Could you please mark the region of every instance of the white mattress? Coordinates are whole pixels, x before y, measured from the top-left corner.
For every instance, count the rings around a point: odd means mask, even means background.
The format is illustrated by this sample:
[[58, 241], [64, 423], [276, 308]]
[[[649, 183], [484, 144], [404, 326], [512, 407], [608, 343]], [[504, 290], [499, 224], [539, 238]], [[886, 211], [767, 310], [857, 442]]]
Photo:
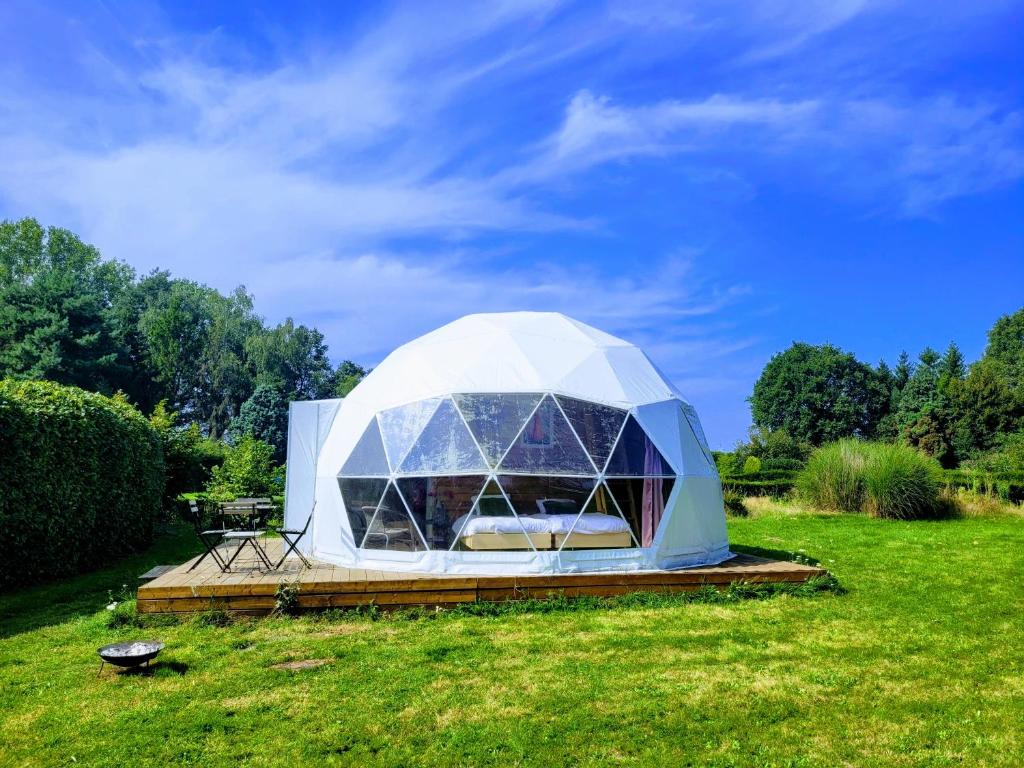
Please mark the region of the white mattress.
[[591, 534], [624, 533], [630, 532], [628, 524], [618, 516], [595, 513], [584, 513], [573, 528], [577, 515], [558, 515], [538, 514], [521, 516], [517, 519], [511, 516], [477, 516], [470, 519], [468, 515], [461, 516], [453, 522], [452, 529], [458, 536], [467, 536], [482, 533], [536, 533], [567, 534], [572, 530], [573, 534]]

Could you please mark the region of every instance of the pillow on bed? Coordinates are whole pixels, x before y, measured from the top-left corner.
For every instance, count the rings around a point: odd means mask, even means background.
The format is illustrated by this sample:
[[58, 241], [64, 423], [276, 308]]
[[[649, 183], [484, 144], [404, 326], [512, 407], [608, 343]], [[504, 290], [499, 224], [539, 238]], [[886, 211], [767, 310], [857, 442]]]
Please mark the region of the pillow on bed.
[[567, 499], [538, 499], [536, 503], [541, 514], [560, 515], [577, 515], [579, 511], [579, 506], [575, 501]]

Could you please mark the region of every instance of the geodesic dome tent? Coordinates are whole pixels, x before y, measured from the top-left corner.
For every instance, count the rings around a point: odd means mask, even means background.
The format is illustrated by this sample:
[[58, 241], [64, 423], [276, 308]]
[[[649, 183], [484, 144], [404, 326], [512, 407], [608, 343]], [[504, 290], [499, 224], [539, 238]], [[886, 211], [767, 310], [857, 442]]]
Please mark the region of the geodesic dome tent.
[[291, 404], [285, 523], [301, 529], [312, 509], [311, 530], [300, 546], [317, 559], [353, 567], [447, 573], [508, 574], [673, 568], [720, 562], [729, 557], [720, 481], [696, 413], [638, 347], [555, 312], [469, 315], [408, 343], [393, 352], [343, 400]]

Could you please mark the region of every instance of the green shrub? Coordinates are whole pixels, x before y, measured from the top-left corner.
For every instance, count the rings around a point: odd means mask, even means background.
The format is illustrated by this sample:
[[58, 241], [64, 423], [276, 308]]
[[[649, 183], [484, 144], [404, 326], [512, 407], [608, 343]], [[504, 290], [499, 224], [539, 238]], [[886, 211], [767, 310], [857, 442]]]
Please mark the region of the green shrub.
[[743, 475], [760, 473], [762, 466], [762, 461], [756, 456], [748, 456], [744, 462], [743, 467]]
[[716, 467], [720, 475], [727, 475], [738, 474], [741, 470], [736, 454], [731, 452], [713, 451], [712, 454], [715, 461]]
[[801, 495], [814, 505], [824, 509], [851, 512], [859, 511], [864, 503], [863, 467], [867, 460], [866, 443], [848, 438], [823, 446], [812, 453], [805, 468], [797, 477], [796, 485]]
[[936, 460], [908, 446], [895, 444], [876, 443], [870, 444], [869, 459], [865, 466], [863, 478], [865, 497], [865, 511], [872, 516], [897, 519], [919, 519], [934, 515], [938, 507], [940, 486], [939, 479], [941, 468]]
[[17, 566], [0, 570], [0, 586], [30, 583], [84, 571], [145, 546], [151, 541], [154, 521], [160, 511], [164, 480], [164, 465], [160, 438], [144, 417], [121, 397], [111, 398], [47, 382], [2, 380], [0, 386], [0, 552]]
[[860, 511], [879, 517], [902, 519], [917, 519], [933, 516], [939, 508], [940, 468], [935, 460], [908, 446], [865, 442], [847, 439], [821, 447], [810, 456], [807, 466], [797, 477], [797, 486], [802, 496], [817, 507], [848, 512]]
[[274, 448], [266, 443], [247, 435], [240, 438], [234, 446], [227, 446], [223, 464], [213, 468], [211, 479], [206, 487], [209, 498], [227, 500], [239, 497], [268, 497], [277, 495], [283, 492], [284, 484], [284, 470], [273, 462]]
[[163, 504], [165, 510], [175, 509], [179, 507], [177, 500], [180, 495], [202, 489], [211, 480], [213, 468], [224, 462], [225, 446], [218, 441], [203, 437], [197, 424], [193, 423], [184, 428], [177, 426], [177, 413], [166, 409], [166, 401], [160, 401], [148, 419], [161, 438], [165, 460], [166, 480]]
[[723, 499], [726, 512], [734, 516], [741, 517], [746, 517], [750, 514], [744, 503], [744, 496], [732, 490], [724, 490], [723, 495]]

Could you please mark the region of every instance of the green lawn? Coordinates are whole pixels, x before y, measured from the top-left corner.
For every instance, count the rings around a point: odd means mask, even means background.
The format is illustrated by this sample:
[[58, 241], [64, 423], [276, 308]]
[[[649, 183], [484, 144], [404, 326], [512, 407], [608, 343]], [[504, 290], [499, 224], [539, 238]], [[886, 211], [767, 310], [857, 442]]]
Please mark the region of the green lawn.
[[[830, 568], [848, 592], [722, 604], [681, 604], [431, 620], [374, 620], [359, 616], [246, 621], [219, 628], [198, 620], [150, 629], [107, 629], [107, 588], [119, 589], [145, 567], [185, 556], [189, 542], [172, 536], [151, 553], [111, 571], [0, 598], [0, 763], [18, 765], [428, 765], [898, 766], [903, 765], [1020, 766], [1024, 755], [1024, 518], [1013, 516], [916, 523], [880, 521], [857, 516], [788, 515], [770, 511], [730, 523], [732, 542], [739, 546], [805, 552]], [[167, 642], [162, 665], [151, 675], [97, 675], [96, 646], [148, 634]], [[328, 665], [296, 672], [271, 668], [271, 664], [297, 659], [328, 659]]]

